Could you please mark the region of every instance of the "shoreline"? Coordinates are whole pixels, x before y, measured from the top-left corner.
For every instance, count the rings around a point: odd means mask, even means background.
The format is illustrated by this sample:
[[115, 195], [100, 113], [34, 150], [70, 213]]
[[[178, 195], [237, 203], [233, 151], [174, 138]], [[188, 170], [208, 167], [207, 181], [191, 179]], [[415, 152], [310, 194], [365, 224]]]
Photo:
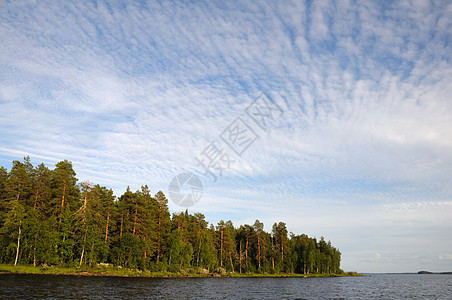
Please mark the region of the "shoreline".
[[155, 272], [118, 268], [114, 267], [104, 268], [81, 268], [79, 269], [63, 267], [52, 267], [18, 266], [0, 264], [0, 275], [5, 274], [30, 275], [51, 275], [56, 276], [61, 275], [65, 276], [106, 277], [119, 277], [142, 278], [291, 278], [336, 277], [341, 277], [364, 276], [355, 272], [345, 272], [342, 274], [288, 274], [284, 273], [274, 274], [244, 273], [229, 273], [225, 274], [213, 273], [194, 273], [184, 272], [180, 273], [162, 272]]

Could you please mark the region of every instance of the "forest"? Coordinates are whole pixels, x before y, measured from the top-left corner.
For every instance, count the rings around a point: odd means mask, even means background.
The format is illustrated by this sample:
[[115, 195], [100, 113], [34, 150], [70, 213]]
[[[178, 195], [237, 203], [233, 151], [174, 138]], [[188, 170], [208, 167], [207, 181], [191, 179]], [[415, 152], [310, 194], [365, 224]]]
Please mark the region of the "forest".
[[6, 264], [44, 266], [96, 266], [100, 264], [133, 269], [168, 272], [178, 272], [189, 269], [206, 270], [210, 272], [246, 273], [339, 274], [343, 272], [340, 268], [341, 253], [322, 237], [318, 240], [304, 234], [298, 235], [289, 233], [284, 222], [274, 223], [270, 232], [264, 231], [264, 224], [260, 221], [235, 227], [231, 221], [220, 220], [217, 224], [209, 224], [202, 213], [189, 214], [188, 211], [170, 214], [168, 202], [162, 190], [153, 195], [146, 184], [133, 193], [129, 188], [117, 198], [111, 189], [87, 181], [79, 182], [71, 162], [67, 160], [57, 162], [53, 171], [43, 164], [34, 167], [27, 156], [21, 161], [14, 160], [9, 173], [6, 167], [0, 167], [0, 262]]

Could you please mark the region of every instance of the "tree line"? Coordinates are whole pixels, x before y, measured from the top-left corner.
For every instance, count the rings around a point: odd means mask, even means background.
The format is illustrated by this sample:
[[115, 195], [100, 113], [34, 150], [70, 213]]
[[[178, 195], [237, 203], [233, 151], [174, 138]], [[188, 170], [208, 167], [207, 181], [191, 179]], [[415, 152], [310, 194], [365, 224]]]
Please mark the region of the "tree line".
[[0, 262], [9, 264], [79, 266], [96, 266], [101, 262], [123, 267], [154, 271], [178, 272], [192, 268], [244, 273], [298, 273], [302, 274], [323, 273], [334, 274], [341, 273], [340, 266], [341, 253], [322, 237], [318, 240], [304, 235], [289, 234], [284, 222], [274, 223], [271, 232], [265, 232], [263, 223], [257, 220], [251, 225], [246, 224], [236, 228], [231, 221], [221, 221], [216, 224], [209, 224], [202, 213], [170, 213], [166, 196], [160, 191], [153, 196], [146, 184], [133, 193], [129, 188], [117, 198], [111, 189], [85, 181], [79, 183], [71, 162], [66, 160], [57, 163], [52, 171], [43, 164], [33, 167], [28, 156], [22, 162], [14, 160], [10, 171], [0, 166]]

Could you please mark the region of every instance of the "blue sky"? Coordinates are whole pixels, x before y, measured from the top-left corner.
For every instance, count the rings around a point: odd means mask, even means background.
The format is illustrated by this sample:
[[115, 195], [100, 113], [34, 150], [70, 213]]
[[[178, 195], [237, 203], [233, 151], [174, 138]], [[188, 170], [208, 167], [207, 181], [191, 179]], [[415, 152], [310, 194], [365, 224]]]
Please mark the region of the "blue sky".
[[[64, 159], [72, 161], [78, 178], [110, 187], [120, 196], [128, 185], [134, 190], [146, 183], [155, 194], [159, 189], [167, 193], [170, 181], [177, 173], [188, 172], [198, 175], [204, 185], [203, 198], [189, 210], [203, 212], [211, 223], [231, 219], [236, 226], [260, 219], [268, 232], [275, 221], [285, 221], [291, 232], [330, 239], [341, 251], [343, 269], [363, 272], [452, 271], [452, 46], [452, 3], [448, 1], [227, 1], [163, 2], [107, 1], [0, 1], [0, 163], [9, 169], [13, 160], [29, 155], [35, 164], [43, 162], [50, 167]], [[226, 145], [220, 136], [239, 116], [259, 137], [239, 156]], [[195, 160], [212, 142], [233, 161], [214, 182]], [[265, 132], [244, 112], [263, 91], [283, 112], [268, 123]], [[171, 212], [183, 210], [170, 202]]]

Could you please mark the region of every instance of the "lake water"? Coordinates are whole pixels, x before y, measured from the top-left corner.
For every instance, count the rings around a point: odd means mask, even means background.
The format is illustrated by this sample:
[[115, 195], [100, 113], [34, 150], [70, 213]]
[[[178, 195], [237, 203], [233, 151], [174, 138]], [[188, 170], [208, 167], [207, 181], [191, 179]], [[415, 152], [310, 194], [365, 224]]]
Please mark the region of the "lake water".
[[399, 299], [403, 298], [414, 299], [452, 299], [452, 275], [419, 274], [370, 274], [364, 277], [306, 278], [133, 278], [111, 277], [94, 277], [47, 275], [24, 275], [0, 274], [0, 299], [19, 299], [68, 298], [73, 299], [124, 298], [190, 299]]

